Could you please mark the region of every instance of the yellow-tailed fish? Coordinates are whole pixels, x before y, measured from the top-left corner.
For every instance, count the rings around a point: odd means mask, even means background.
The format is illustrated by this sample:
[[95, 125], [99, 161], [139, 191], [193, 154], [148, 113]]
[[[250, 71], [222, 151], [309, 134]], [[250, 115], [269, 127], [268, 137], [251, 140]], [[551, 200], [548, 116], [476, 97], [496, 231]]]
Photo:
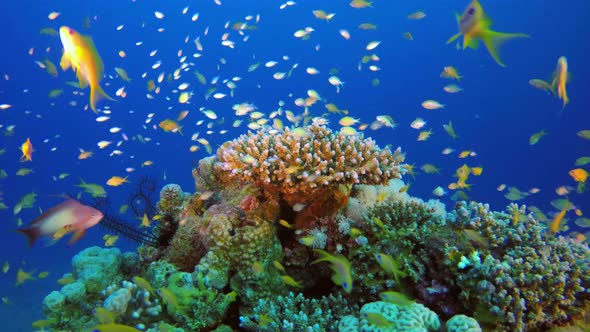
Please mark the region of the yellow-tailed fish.
[[109, 323], [107, 324], [99, 324], [92, 327], [92, 331], [95, 332], [140, 332], [140, 330], [130, 326], [114, 323]]
[[349, 260], [344, 256], [339, 254], [337, 255], [332, 255], [325, 251], [320, 249], [314, 249], [313, 251], [319, 254], [321, 256], [316, 260], [311, 263], [314, 264], [321, 262], [327, 262], [331, 263], [331, 267], [334, 273], [332, 277], [332, 281], [337, 285], [339, 285], [343, 288], [346, 293], [350, 293], [353, 287], [353, 283], [351, 269], [351, 264]]
[[569, 102], [569, 98], [567, 95], [566, 84], [569, 80], [570, 74], [568, 71], [568, 66], [567, 59], [562, 55], [558, 60], [557, 66], [554, 75], [551, 86], [553, 92], [557, 87], [557, 96], [563, 101], [563, 105], [562, 110]]
[[297, 281], [292, 277], [288, 275], [282, 275], [281, 278], [283, 282], [287, 285], [297, 288], [303, 288], [303, 287], [300, 281]]
[[400, 277], [404, 277], [408, 276], [402, 271], [401, 271], [399, 263], [392, 257], [389, 254], [379, 253], [375, 255], [376, 260], [386, 273], [393, 275], [395, 280], [399, 284], [400, 280], [399, 279]]
[[99, 100], [104, 99], [112, 100], [103, 90], [99, 83], [102, 78], [104, 69], [102, 60], [96, 49], [94, 43], [90, 37], [82, 35], [70, 27], [62, 26], [59, 31], [60, 35], [60, 39], [64, 50], [60, 63], [61, 68], [65, 71], [71, 67], [76, 73], [81, 88], [85, 88], [86, 86], [90, 86], [90, 108], [96, 113], [96, 104]]
[[492, 22], [486, 14], [478, 0], [473, 0], [467, 7], [461, 16], [456, 12], [456, 16], [459, 32], [450, 38], [447, 43], [451, 43], [461, 36], [463, 36], [463, 49], [468, 47], [473, 48], [477, 48], [481, 39], [491, 55], [500, 66], [505, 66], [500, 59], [498, 51], [499, 45], [510, 39], [516, 38], [529, 37], [528, 35], [521, 33], [502, 33], [491, 30]]

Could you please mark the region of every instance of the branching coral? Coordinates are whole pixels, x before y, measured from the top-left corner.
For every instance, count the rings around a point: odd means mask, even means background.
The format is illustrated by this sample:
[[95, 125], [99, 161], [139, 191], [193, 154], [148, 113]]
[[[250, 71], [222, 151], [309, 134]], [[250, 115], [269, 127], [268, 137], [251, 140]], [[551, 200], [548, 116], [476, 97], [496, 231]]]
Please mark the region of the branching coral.
[[[452, 274], [456, 275], [456, 285], [462, 289], [458, 297], [472, 308], [478, 308], [475, 318], [493, 315], [496, 319], [495, 330], [513, 331], [537, 328], [544, 329], [557, 324], [563, 324], [582, 316], [590, 309], [590, 252], [588, 246], [563, 237], [556, 237], [548, 233], [545, 226], [530, 216], [518, 220], [514, 216], [520, 209], [515, 203], [508, 207], [508, 213], [491, 212], [488, 205], [460, 202], [454, 213], [449, 215], [456, 226], [477, 231], [487, 243], [486, 248], [474, 249], [451, 247], [447, 249], [447, 261]], [[462, 260], [465, 264], [457, 264], [458, 259]]]

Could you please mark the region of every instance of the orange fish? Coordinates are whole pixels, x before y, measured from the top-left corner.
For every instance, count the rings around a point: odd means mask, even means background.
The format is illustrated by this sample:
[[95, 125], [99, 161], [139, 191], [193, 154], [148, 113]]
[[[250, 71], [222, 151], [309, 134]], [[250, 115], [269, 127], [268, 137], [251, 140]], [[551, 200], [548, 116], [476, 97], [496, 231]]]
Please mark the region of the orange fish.
[[123, 178], [123, 177], [116, 176], [112, 176], [111, 178], [107, 180], [106, 184], [110, 186], [114, 186], [114, 187], [122, 185], [123, 183], [130, 182], [128, 181], [127, 180], [127, 176]]
[[20, 149], [22, 151], [22, 155], [20, 160], [21, 162], [28, 161], [32, 161], [32, 154], [34, 150], [32, 144], [29, 137], [21, 146]]
[[569, 80], [570, 73], [568, 71], [568, 65], [566, 57], [561, 56], [558, 61], [553, 80], [551, 86], [553, 92], [557, 87], [557, 95], [563, 102], [563, 109], [569, 102], [569, 98], [567, 94], [566, 88], [566, 84]]
[[37, 239], [42, 236], [51, 237], [60, 230], [67, 229], [74, 233], [68, 244], [71, 245], [81, 238], [85, 233], [86, 229], [90, 228], [97, 224], [104, 216], [102, 212], [91, 207], [82, 204], [76, 200], [69, 198], [67, 200], [49, 209], [33, 221], [28, 228], [18, 229], [17, 231], [22, 233], [27, 236], [30, 246], [33, 246]]
[[94, 43], [90, 37], [82, 35], [70, 27], [62, 26], [59, 31], [60, 33], [60, 39], [64, 49], [64, 52], [60, 62], [61, 69], [65, 71], [71, 67], [76, 74], [79, 81], [79, 85], [82, 89], [90, 85], [90, 108], [97, 114], [96, 104], [99, 100], [104, 99], [112, 100], [103, 90], [99, 83], [102, 78], [104, 69], [102, 60], [96, 49]]
[[580, 183], [586, 182], [587, 179], [589, 174], [588, 173], [587, 171], [581, 168], [578, 168], [570, 170], [568, 174], [577, 182], [581, 182]]
[[572, 208], [572, 204], [570, 202], [566, 202], [561, 210], [555, 217], [550, 225], [550, 232], [554, 234], [558, 232], [563, 219], [566, 213]]

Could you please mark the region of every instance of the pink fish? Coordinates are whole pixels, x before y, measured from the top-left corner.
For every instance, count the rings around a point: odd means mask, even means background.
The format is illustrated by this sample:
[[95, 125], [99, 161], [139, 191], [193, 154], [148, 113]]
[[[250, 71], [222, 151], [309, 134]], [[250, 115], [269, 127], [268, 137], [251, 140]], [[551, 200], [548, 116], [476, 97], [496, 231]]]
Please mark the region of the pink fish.
[[67, 233], [74, 233], [67, 245], [71, 245], [81, 238], [85, 233], [86, 229], [90, 228], [98, 223], [104, 217], [103, 213], [89, 206], [84, 205], [74, 199], [68, 198], [67, 200], [49, 209], [31, 223], [30, 227], [16, 230], [27, 236], [30, 246], [33, 246], [37, 239], [42, 236], [49, 236], [56, 240]]

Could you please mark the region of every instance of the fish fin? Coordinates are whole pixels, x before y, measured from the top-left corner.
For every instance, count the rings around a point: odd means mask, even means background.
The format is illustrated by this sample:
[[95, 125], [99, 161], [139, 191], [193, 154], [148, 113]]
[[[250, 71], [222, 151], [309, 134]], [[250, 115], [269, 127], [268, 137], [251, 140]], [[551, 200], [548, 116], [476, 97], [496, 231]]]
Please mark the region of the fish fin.
[[23, 234], [27, 237], [29, 245], [29, 247], [32, 247], [36, 241], [40, 236], [41, 235], [39, 227], [32, 227], [28, 228], [20, 229], [15, 230]]
[[89, 36], [83, 36], [89, 51], [92, 57], [92, 60], [96, 66], [97, 72], [97, 77], [102, 77], [104, 73], [104, 66], [101, 58], [98, 53], [95, 45], [93, 39]]
[[112, 98], [107, 95], [99, 84], [98, 83], [95, 87], [91, 86], [90, 97], [90, 106], [93, 111], [93, 112], [98, 113], [96, 109], [96, 103], [100, 100], [104, 99], [113, 100]]
[[499, 53], [499, 49], [500, 45], [508, 40], [515, 38], [528, 38], [529, 36], [525, 34], [519, 33], [503, 33], [490, 30], [484, 30], [481, 35], [481, 38], [486, 46], [490, 54], [499, 65], [505, 67], [505, 64], [500, 60]]
[[74, 233], [68, 243], [68, 246], [70, 246], [72, 245], [79, 240], [85, 235], [85, 230], [79, 230]]
[[71, 64], [66, 52], [64, 51], [60, 61], [60, 67], [61, 67], [63, 71], [65, 71], [70, 68]]
[[458, 38], [462, 35], [460, 31], [459, 33], [456, 34], [451, 37], [447, 40], [447, 44], [449, 44], [456, 40]]

